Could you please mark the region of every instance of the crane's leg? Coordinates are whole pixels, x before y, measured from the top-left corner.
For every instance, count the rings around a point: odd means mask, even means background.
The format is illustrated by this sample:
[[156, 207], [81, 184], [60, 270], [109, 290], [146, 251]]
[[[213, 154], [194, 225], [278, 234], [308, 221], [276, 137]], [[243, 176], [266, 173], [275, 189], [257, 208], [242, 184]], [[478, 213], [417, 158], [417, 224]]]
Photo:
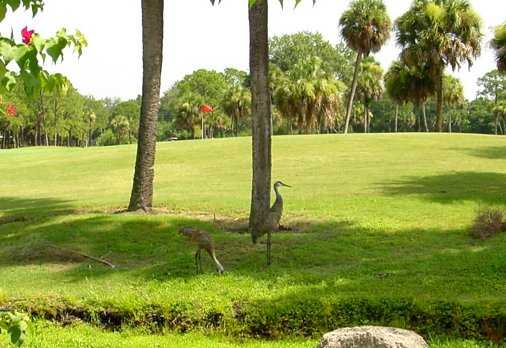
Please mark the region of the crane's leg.
[[201, 263], [201, 249], [198, 249], [195, 254], [195, 258], [196, 274], [199, 274], [202, 268]]
[[267, 238], [267, 265], [270, 266], [272, 262], [271, 254], [272, 244], [272, 235], [271, 231], [268, 231]]

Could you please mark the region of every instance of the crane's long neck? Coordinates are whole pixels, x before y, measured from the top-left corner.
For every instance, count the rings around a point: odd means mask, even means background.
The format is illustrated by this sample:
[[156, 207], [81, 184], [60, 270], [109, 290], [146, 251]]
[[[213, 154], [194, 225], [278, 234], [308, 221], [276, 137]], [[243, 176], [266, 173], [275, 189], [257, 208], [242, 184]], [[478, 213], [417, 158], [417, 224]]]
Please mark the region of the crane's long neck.
[[274, 204], [273, 207], [283, 206], [283, 199], [276, 186], [274, 186], [274, 190], [276, 195], [276, 199]]

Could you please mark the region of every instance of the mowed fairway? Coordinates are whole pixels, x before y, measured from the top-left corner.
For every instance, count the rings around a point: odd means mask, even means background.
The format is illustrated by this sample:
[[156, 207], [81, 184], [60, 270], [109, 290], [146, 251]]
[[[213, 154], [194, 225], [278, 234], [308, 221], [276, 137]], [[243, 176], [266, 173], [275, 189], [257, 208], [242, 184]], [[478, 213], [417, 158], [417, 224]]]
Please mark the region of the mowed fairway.
[[[149, 304], [190, 303], [196, 308], [230, 309], [232, 302], [243, 299], [271, 302], [315, 296], [319, 298], [411, 298], [421, 302], [445, 300], [489, 306], [504, 305], [506, 288], [506, 233], [484, 242], [471, 239], [467, 232], [479, 207], [504, 207], [506, 203], [506, 138], [473, 135], [387, 134], [378, 135], [274, 137], [274, 180], [280, 179], [294, 187], [283, 190], [286, 216], [284, 224], [298, 227], [294, 232], [276, 234], [273, 238], [274, 266], [265, 268], [265, 244], [252, 245], [249, 235], [224, 231], [212, 218], [234, 222], [246, 218], [249, 210], [251, 153], [250, 138], [162, 143], [158, 147], [156, 171], [156, 206], [166, 208], [167, 213], [152, 216], [110, 213], [127, 205], [130, 192], [135, 146], [81, 149], [33, 148], [0, 152], [0, 303], [27, 299], [40, 305], [60, 297], [78, 303], [90, 303], [136, 309]], [[192, 251], [177, 233], [177, 227], [190, 224], [209, 228], [217, 243], [218, 255], [228, 272], [222, 277], [215, 275], [208, 259], [204, 257], [207, 274], [195, 276]], [[107, 258], [119, 267], [113, 270], [86, 260], [79, 260], [54, 251], [52, 244]]]

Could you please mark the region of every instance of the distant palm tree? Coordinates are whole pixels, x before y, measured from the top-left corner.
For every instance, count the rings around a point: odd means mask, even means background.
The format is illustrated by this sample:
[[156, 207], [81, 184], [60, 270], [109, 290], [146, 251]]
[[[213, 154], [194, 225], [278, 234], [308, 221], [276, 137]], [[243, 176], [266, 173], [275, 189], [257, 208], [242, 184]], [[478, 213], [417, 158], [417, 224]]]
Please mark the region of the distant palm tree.
[[428, 98], [433, 94], [434, 88], [434, 83], [428, 72], [416, 67], [410, 67], [400, 61], [396, 61], [392, 65], [385, 76], [385, 83], [386, 91], [390, 98], [397, 103], [395, 118], [395, 132], [398, 132], [398, 123], [399, 105], [410, 102], [422, 108], [423, 119], [424, 123], [425, 131], [429, 131], [426, 114], [425, 105]]
[[251, 95], [249, 90], [243, 86], [239, 85], [236, 85], [229, 88], [225, 96], [223, 106], [224, 110], [232, 119], [232, 124], [234, 135], [238, 137], [238, 130], [239, 120], [245, 117], [250, 114], [251, 106]]
[[335, 129], [337, 118], [340, 114], [340, 110], [342, 105], [342, 93], [344, 89], [344, 85], [339, 81], [325, 72], [322, 68], [322, 62], [320, 58], [314, 57], [310, 57], [299, 62], [288, 73], [283, 73], [279, 68], [275, 67], [271, 70], [271, 86], [275, 103], [279, 111], [284, 118], [288, 120], [293, 119], [297, 124], [299, 131], [309, 132], [314, 131], [319, 132], [324, 131], [329, 131]]
[[497, 27], [495, 31], [495, 35], [491, 45], [495, 48], [497, 57], [497, 62], [498, 70], [502, 72], [506, 72], [506, 24]]
[[191, 139], [195, 139], [195, 127], [200, 121], [202, 116], [200, 111], [200, 107], [201, 103], [198, 97], [191, 93], [187, 93], [179, 97], [178, 102], [177, 113], [175, 116], [175, 121], [177, 126], [190, 132]]
[[[493, 111], [496, 116], [496, 126], [497, 128], [498, 119], [501, 118], [504, 122], [504, 120], [506, 116], [506, 101], [500, 101], [494, 106]], [[505, 131], [506, 130], [502, 130], [503, 135]], [[499, 127], [501, 127], [501, 126], [499, 122]]]
[[164, 0], [142, 0], [143, 56], [143, 81], [141, 115], [140, 119], [137, 154], [133, 184], [129, 207], [129, 211], [152, 208], [153, 196], [154, 169], [156, 146], [156, 126], [160, 105], [161, 72], [163, 57], [163, 26]]
[[[443, 99], [444, 103], [447, 107], [454, 107], [461, 106], [465, 103], [464, 88], [460, 80], [454, 77], [449, 75], [445, 75], [443, 79], [444, 93]], [[448, 112], [447, 114], [449, 118], [448, 123], [448, 130], [451, 134], [452, 130], [452, 121], [451, 112]]]
[[116, 137], [117, 144], [122, 144], [125, 139], [129, 133], [130, 131], [130, 123], [127, 117], [121, 115], [117, 115], [111, 120], [110, 124], [113, 131]]
[[443, 132], [443, 112], [444, 94], [443, 77], [446, 66], [450, 65], [454, 70], [460, 67], [463, 62], [471, 66], [473, 62], [481, 53], [481, 19], [472, 8], [468, 0], [415, 0], [410, 9], [396, 21], [397, 33], [397, 42], [404, 48], [401, 55], [403, 62], [410, 66], [418, 67], [423, 66], [423, 70], [428, 72], [435, 82], [435, 90], [437, 97], [437, 119], [436, 123], [438, 131]]
[[357, 94], [362, 100], [364, 107], [364, 132], [368, 133], [370, 129], [370, 105], [372, 101], [377, 100], [384, 94], [383, 77], [383, 70], [380, 64], [372, 57], [368, 57], [361, 63], [361, 73], [357, 85]]
[[345, 12], [340, 19], [341, 33], [348, 46], [352, 49], [357, 52], [354, 74], [346, 113], [345, 134], [348, 133], [349, 123], [353, 108], [353, 103], [356, 91], [359, 71], [361, 65], [361, 61], [372, 52], [378, 52], [390, 36], [392, 24], [383, 1], [379, 0], [356, 0], [351, 3], [350, 9]]

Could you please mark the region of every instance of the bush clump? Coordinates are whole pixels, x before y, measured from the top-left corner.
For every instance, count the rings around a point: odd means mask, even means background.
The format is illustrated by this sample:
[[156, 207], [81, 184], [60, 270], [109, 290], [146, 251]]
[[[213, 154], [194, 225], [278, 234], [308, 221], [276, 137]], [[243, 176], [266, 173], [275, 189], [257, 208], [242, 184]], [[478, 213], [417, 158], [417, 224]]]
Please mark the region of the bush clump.
[[473, 238], [484, 240], [488, 239], [506, 230], [506, 224], [504, 220], [504, 214], [502, 211], [494, 209], [487, 209], [479, 212], [477, 216], [474, 221], [470, 231]]

